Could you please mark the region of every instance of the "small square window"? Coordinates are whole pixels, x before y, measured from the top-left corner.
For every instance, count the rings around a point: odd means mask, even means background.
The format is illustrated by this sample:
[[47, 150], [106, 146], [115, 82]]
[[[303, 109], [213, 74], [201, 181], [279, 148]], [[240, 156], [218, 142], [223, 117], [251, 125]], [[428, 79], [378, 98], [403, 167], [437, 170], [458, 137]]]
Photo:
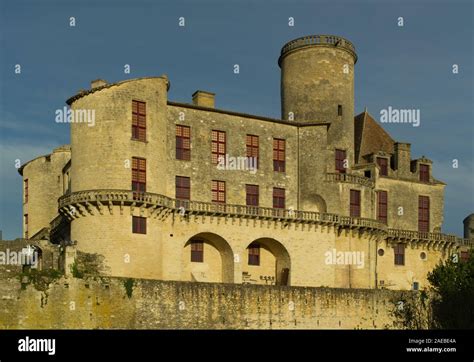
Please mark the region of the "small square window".
[[135, 233], [142, 234], [146, 234], [146, 219], [145, 217], [141, 217], [133, 216], [132, 223], [132, 232]]

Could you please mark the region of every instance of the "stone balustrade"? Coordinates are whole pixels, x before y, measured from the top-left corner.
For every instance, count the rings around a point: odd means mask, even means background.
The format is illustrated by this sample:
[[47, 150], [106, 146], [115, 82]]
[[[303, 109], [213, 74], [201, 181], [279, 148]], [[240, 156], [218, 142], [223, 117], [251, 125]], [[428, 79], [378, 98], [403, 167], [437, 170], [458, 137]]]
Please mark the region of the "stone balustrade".
[[[89, 191], [81, 191], [62, 196], [59, 200], [59, 208], [67, 208], [78, 203], [92, 203], [135, 205], [149, 207], [157, 206], [174, 210], [178, 213], [182, 213], [248, 217], [262, 219], [287, 220], [292, 222], [328, 224], [332, 225], [353, 228], [361, 228], [381, 230], [389, 239], [425, 241], [439, 241], [474, 247], [474, 241], [440, 233], [431, 233], [387, 228], [385, 224], [373, 219], [344, 216], [335, 214], [287, 209], [281, 209], [240, 205], [174, 199], [163, 195], [145, 192], [141, 193], [125, 190], [91, 190]], [[52, 229], [56, 222], [59, 226], [60, 218], [55, 218], [50, 225]]]
[[474, 240], [460, 238], [455, 235], [450, 235], [441, 233], [427, 232], [423, 232], [407, 230], [399, 229], [387, 229], [387, 234], [388, 238], [404, 240], [411, 240], [434, 241], [440, 241], [453, 243], [467, 246], [474, 247]]
[[325, 177], [325, 181], [328, 182], [342, 182], [356, 184], [361, 185], [367, 187], [374, 188], [375, 184], [373, 180], [369, 178], [357, 175], [344, 173], [326, 173]]
[[375, 229], [385, 229], [385, 225], [377, 220], [362, 218], [347, 217], [335, 214], [304, 211], [289, 209], [282, 209], [218, 203], [195, 201], [173, 199], [163, 195], [145, 192], [135, 192], [127, 190], [92, 190], [88, 191], [81, 191], [62, 196], [59, 200], [59, 208], [66, 208], [77, 203], [89, 203], [94, 204], [99, 202], [105, 204], [111, 203], [128, 205], [132, 204], [150, 206], [159, 206], [176, 210], [177, 212], [192, 213], [198, 213], [216, 215], [226, 215], [252, 217], [267, 219], [285, 219], [302, 222], [331, 224], [345, 226], [361, 227]]

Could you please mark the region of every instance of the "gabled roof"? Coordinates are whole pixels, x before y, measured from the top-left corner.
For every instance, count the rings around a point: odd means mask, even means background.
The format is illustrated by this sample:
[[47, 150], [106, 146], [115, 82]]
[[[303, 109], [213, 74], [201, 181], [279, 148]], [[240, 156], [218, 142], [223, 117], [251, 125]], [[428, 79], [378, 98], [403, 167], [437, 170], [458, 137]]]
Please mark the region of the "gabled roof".
[[357, 164], [362, 162], [362, 158], [366, 155], [380, 151], [393, 154], [395, 141], [391, 137], [374, 119], [366, 110], [354, 118], [354, 134], [355, 160]]

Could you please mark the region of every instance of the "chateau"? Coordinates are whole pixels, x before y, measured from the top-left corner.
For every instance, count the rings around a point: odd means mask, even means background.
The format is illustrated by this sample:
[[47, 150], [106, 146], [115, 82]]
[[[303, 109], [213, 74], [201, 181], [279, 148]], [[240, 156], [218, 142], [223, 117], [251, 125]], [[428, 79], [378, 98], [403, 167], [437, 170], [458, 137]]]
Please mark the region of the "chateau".
[[[159, 280], [316, 287], [415, 290], [427, 286], [426, 276], [440, 261], [457, 254], [463, 259], [474, 241], [442, 233], [444, 183], [433, 177], [431, 160], [411, 157], [410, 144], [395, 141], [367, 111], [354, 116], [354, 80], [357, 57], [353, 44], [344, 38], [330, 35], [313, 35], [290, 41], [282, 48], [278, 63], [281, 69], [281, 120], [215, 108], [215, 93], [199, 90], [192, 95], [192, 103], [179, 103], [167, 99], [170, 82], [166, 76], [139, 78], [110, 83], [100, 79], [93, 81], [89, 90], [83, 90], [66, 101], [75, 115], [94, 114], [92, 122], [70, 122], [70, 144], [23, 164], [19, 171], [23, 178], [24, 238], [61, 246], [61, 254], [53, 262], [68, 273], [74, 267], [78, 253], [94, 255], [100, 263], [101, 273], [108, 276]], [[232, 166], [232, 159], [242, 163]]]

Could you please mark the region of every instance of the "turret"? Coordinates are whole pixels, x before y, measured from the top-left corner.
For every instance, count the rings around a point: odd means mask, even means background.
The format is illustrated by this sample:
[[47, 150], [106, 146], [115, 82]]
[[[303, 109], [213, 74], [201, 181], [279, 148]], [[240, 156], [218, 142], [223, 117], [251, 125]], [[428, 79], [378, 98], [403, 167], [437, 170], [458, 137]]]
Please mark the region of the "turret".
[[312, 35], [296, 39], [289, 42], [282, 48], [280, 57], [278, 62], [281, 68], [281, 95], [282, 119], [298, 122], [309, 123], [329, 123], [328, 136], [328, 149], [332, 150], [337, 149], [345, 150], [350, 168], [353, 164], [354, 112], [354, 65], [357, 60], [355, 49], [351, 42], [341, 37], [330, 35]]

